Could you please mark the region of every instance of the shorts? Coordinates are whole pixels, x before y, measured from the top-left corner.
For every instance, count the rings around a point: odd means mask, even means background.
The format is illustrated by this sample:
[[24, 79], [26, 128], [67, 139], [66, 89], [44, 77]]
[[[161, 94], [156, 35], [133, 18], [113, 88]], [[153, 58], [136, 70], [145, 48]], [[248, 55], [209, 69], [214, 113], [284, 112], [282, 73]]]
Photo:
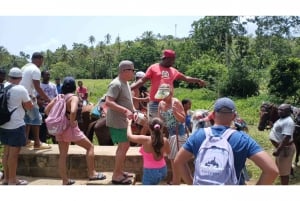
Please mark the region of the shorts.
[[293, 142], [292, 144], [283, 148], [278, 157], [276, 157], [276, 164], [278, 168], [280, 177], [281, 176], [286, 176], [290, 175], [291, 171], [292, 164], [293, 160], [293, 158], [295, 151], [295, 146]]
[[122, 129], [120, 129], [109, 127], [110, 135], [113, 142], [115, 144], [124, 142], [128, 142], [127, 134], [127, 130], [126, 128]]
[[24, 120], [26, 125], [41, 125], [42, 123], [42, 115], [40, 114], [38, 105], [35, 104], [31, 110], [27, 110], [25, 114]]
[[26, 145], [26, 138], [25, 129], [25, 125], [24, 125], [20, 127], [15, 129], [6, 129], [0, 128], [0, 139], [2, 144], [14, 147], [21, 147]]
[[163, 166], [165, 167], [155, 169], [149, 168], [145, 168], [143, 169], [143, 173], [142, 184], [145, 185], [156, 185], [160, 183], [160, 182], [166, 178], [167, 174], [167, 166]]
[[156, 117], [158, 117], [158, 108], [159, 102], [154, 101], [150, 101], [148, 104], [148, 109], [147, 118], [150, 119]]
[[63, 132], [55, 136], [56, 137], [56, 141], [69, 142], [76, 142], [81, 140], [85, 138], [86, 138], [85, 134], [80, 130], [78, 126], [74, 127], [68, 126], [68, 128]]

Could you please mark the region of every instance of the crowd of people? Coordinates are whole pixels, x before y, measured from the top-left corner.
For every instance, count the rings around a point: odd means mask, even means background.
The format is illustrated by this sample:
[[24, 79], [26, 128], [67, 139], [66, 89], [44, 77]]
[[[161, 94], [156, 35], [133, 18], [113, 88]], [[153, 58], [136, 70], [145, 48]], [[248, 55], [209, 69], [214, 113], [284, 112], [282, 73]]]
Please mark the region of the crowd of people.
[[[147, 185], [156, 185], [167, 178], [167, 160], [170, 160], [172, 177], [168, 184], [177, 186], [183, 182], [187, 184], [198, 184], [198, 176], [196, 179], [188, 163], [198, 157], [203, 144], [208, 140], [207, 131], [203, 128], [199, 128], [190, 135], [192, 131], [191, 113], [192, 101], [188, 99], [178, 100], [174, 95], [173, 81], [179, 80], [191, 83], [196, 83], [200, 86], [207, 85], [204, 80], [187, 76], [180, 72], [174, 66], [176, 55], [174, 50], [163, 50], [161, 61], [148, 67], [145, 73], [141, 71], [135, 73], [135, 67], [132, 61], [124, 60], [119, 63], [118, 74], [109, 84], [105, 95], [106, 117], [106, 125], [109, 129], [112, 141], [117, 146], [111, 184], [120, 185], [132, 185], [132, 175], [124, 170], [124, 164], [131, 142], [137, 143], [140, 147], [140, 152], [143, 158], [143, 171], [142, 184]], [[22, 147], [31, 147], [35, 150], [46, 149], [52, 149], [50, 145], [40, 139], [40, 127], [56, 102], [55, 96], [62, 94], [66, 97], [66, 116], [69, 123], [67, 129], [54, 137], [59, 147], [59, 156], [58, 167], [63, 185], [71, 185], [76, 182], [67, 176], [66, 160], [70, 143], [83, 147], [86, 151], [87, 175], [89, 180], [102, 180], [107, 178], [104, 174], [96, 171], [94, 157], [94, 145], [78, 127], [78, 113], [83, 105], [88, 104], [88, 90], [81, 81], [76, 82], [73, 77], [64, 77], [62, 85], [59, 77], [55, 79], [55, 84], [50, 81], [50, 71], [39, 71], [44, 59], [42, 53], [33, 53], [31, 62], [20, 68], [15, 67], [11, 68], [8, 74], [8, 80], [4, 84], [5, 72], [0, 69], [0, 82], [6, 86], [11, 84], [15, 85], [9, 90], [10, 96], [8, 103], [9, 109], [18, 108], [13, 114], [12, 120], [0, 126], [0, 139], [4, 147], [2, 163], [4, 172], [3, 184], [16, 185], [26, 185], [28, 181], [16, 179], [17, 157]], [[287, 165], [283, 165], [291, 162], [294, 149], [291, 137], [293, 126], [290, 119], [286, 119], [290, 114], [287, 105], [283, 104], [279, 109], [283, 120], [275, 124], [269, 137], [276, 149], [273, 154], [276, 158], [276, 163], [251, 136], [243, 131], [233, 130], [227, 140], [233, 153], [235, 174], [239, 185], [246, 184], [241, 174], [247, 159], [252, 160], [257, 167], [261, 169], [261, 174], [256, 184], [271, 185], [280, 173], [281, 184], [288, 184], [289, 171]], [[214, 123], [210, 128], [212, 137], [222, 137], [231, 126], [237, 114], [235, 103], [227, 97], [223, 97], [216, 100], [210, 116]], [[132, 124], [136, 119], [136, 111], [143, 111], [147, 120], [143, 125], [144, 130], [138, 135], [133, 135]], [[149, 92], [144, 85], [148, 80], [151, 86]], [[33, 140], [29, 138], [31, 132]]]

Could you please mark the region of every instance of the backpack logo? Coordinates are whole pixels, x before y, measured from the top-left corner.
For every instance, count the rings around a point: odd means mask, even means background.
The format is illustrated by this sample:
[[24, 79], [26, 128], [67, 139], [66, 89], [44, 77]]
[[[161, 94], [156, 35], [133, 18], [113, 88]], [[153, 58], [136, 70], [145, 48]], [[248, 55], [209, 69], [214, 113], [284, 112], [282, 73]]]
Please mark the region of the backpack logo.
[[11, 84], [5, 87], [4, 88], [4, 84], [1, 84], [0, 89], [0, 125], [2, 125], [10, 121], [12, 113], [17, 109], [18, 108], [16, 108], [11, 111], [8, 110], [8, 99], [10, 94], [8, 94], [8, 90], [14, 86], [16, 85]]
[[56, 97], [56, 101], [50, 111], [49, 114], [45, 120], [46, 126], [50, 135], [54, 135], [54, 136], [59, 134], [66, 130], [69, 124], [69, 121], [66, 116], [66, 100], [71, 96], [66, 96], [62, 94], [60, 94]]
[[206, 138], [201, 145], [199, 149], [198, 154], [195, 161], [195, 170], [193, 182], [194, 185], [237, 185], [238, 183], [236, 176], [236, 173], [234, 165], [234, 159], [233, 152], [231, 146], [228, 142], [228, 139], [235, 130], [230, 128], [225, 131], [221, 136], [214, 136], [211, 131], [210, 127], [204, 129]]

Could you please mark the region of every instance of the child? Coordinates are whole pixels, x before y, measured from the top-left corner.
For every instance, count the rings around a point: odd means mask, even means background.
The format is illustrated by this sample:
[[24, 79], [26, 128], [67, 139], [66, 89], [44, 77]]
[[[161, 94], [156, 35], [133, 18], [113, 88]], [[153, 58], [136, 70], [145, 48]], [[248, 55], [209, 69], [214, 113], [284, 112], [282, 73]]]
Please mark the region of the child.
[[170, 146], [167, 138], [163, 137], [163, 121], [159, 118], [154, 118], [149, 122], [150, 136], [140, 135], [133, 135], [132, 133], [131, 126], [132, 120], [127, 119], [128, 123], [127, 134], [128, 139], [131, 141], [142, 145], [140, 149], [140, 153], [142, 154], [143, 158], [143, 172], [142, 185], [156, 185], [160, 183], [167, 175], [167, 168], [164, 156], [170, 153]]

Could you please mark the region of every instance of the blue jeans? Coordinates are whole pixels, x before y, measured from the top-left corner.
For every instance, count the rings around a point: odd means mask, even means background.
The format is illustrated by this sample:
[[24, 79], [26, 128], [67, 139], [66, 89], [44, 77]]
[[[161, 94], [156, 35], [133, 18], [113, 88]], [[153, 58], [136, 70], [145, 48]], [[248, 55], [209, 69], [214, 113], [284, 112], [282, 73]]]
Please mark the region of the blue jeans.
[[159, 184], [162, 180], [166, 178], [167, 174], [167, 166], [164, 166], [164, 167], [156, 169], [149, 168], [145, 168], [143, 169], [143, 173], [142, 184], [145, 185], [155, 185]]

